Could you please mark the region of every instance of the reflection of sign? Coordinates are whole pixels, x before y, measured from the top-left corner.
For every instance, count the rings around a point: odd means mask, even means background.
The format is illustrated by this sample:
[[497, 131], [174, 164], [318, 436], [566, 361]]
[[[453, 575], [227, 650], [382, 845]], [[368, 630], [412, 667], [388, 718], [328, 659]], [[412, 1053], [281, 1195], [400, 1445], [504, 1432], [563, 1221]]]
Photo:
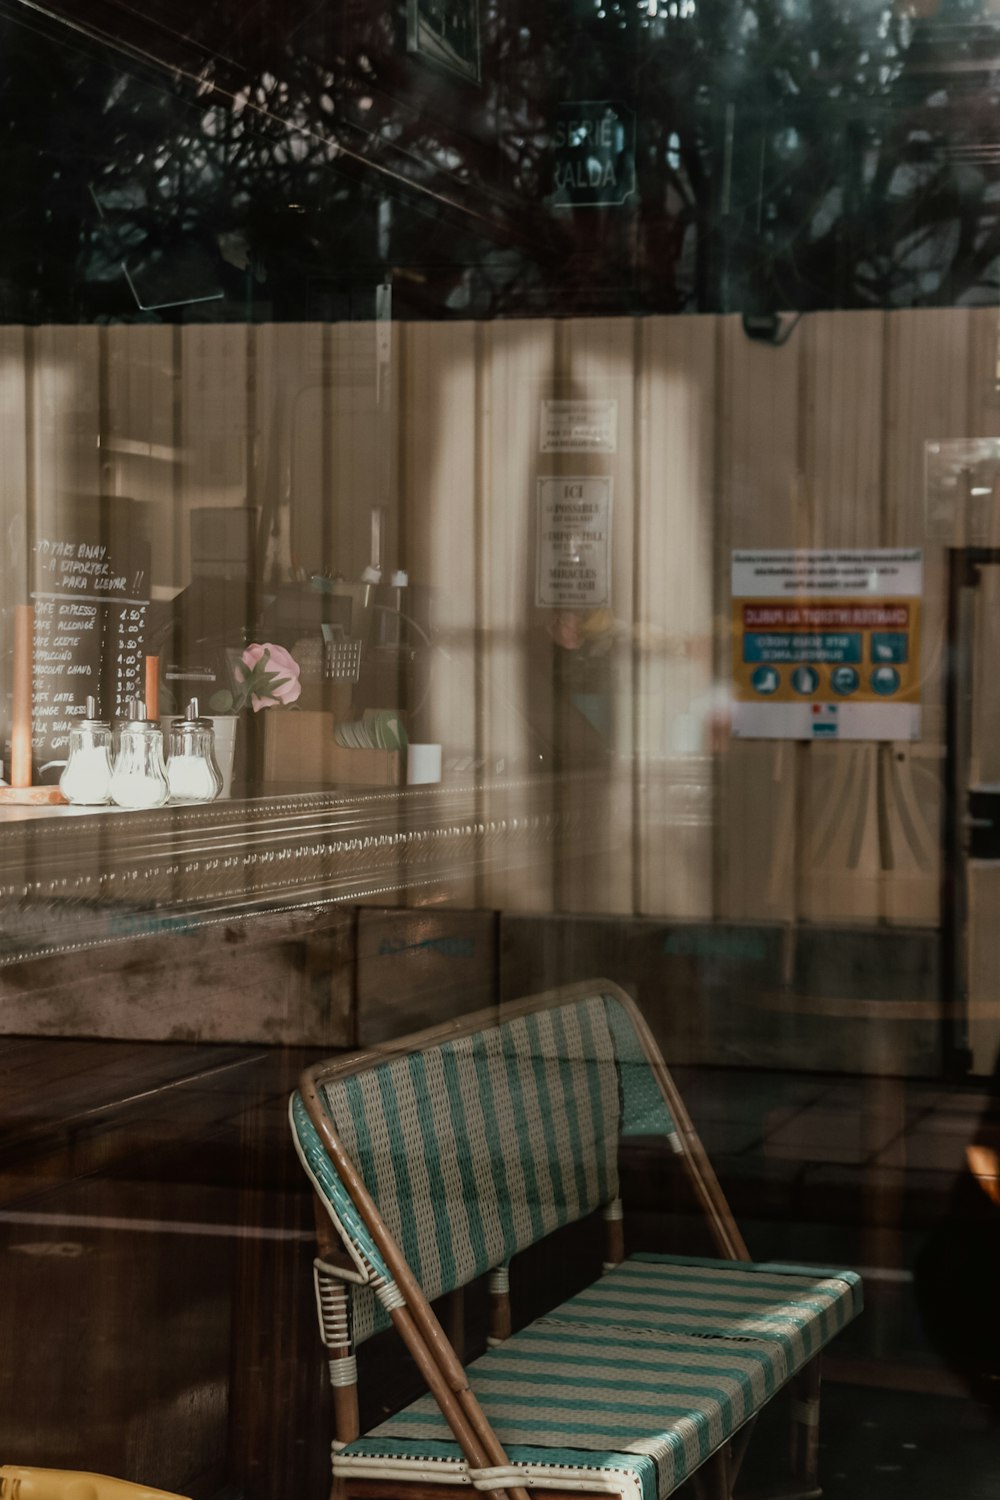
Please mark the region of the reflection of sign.
[[635, 116], [627, 105], [613, 101], [569, 101], [557, 105], [552, 127], [553, 165], [553, 190], [549, 200], [554, 207], [619, 206], [635, 191]]
[[408, 0], [407, 19], [407, 48], [477, 83], [480, 77], [478, 0]]
[[539, 607], [595, 607], [610, 603], [610, 535], [612, 479], [603, 477], [547, 477], [538, 479], [538, 533], [536, 602]]
[[913, 550], [803, 551], [735, 552], [732, 558], [734, 735], [761, 738], [916, 739], [920, 731], [919, 631], [923, 554]]
[[542, 400], [540, 451], [571, 453], [615, 453], [617, 446], [617, 401], [613, 399], [565, 400], [547, 400]]

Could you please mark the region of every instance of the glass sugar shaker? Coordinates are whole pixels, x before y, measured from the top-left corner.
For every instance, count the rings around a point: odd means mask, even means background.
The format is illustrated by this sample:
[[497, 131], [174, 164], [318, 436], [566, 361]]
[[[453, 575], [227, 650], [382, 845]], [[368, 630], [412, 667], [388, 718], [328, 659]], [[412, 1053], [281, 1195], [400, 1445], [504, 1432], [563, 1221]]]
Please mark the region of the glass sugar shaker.
[[86, 717], [72, 726], [69, 735], [69, 751], [67, 763], [60, 779], [60, 789], [69, 803], [77, 805], [105, 806], [111, 799], [112, 755], [112, 736], [110, 724], [97, 718], [95, 698], [90, 695], [86, 701]]
[[146, 809], [159, 806], [167, 801], [168, 788], [163, 756], [163, 737], [157, 721], [147, 719], [145, 703], [140, 700], [131, 700], [129, 717], [120, 725], [118, 750], [111, 779], [111, 798], [119, 807], [134, 809]]
[[174, 803], [199, 803], [214, 800], [221, 791], [224, 782], [214, 755], [214, 732], [210, 720], [199, 716], [199, 704], [196, 698], [189, 701], [186, 717], [173, 720], [169, 733], [169, 753], [166, 769], [170, 798]]

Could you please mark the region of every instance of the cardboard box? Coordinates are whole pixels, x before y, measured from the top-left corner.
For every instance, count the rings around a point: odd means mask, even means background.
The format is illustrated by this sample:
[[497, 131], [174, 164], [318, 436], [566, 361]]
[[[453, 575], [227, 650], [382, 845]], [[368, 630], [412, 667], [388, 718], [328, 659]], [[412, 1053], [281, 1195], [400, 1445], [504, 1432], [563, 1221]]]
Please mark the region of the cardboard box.
[[335, 720], [330, 714], [316, 711], [274, 708], [265, 711], [264, 778], [267, 784], [290, 786], [364, 785], [371, 786], [398, 786], [402, 780], [402, 757], [400, 752], [375, 749], [353, 749], [341, 747], [334, 739]]

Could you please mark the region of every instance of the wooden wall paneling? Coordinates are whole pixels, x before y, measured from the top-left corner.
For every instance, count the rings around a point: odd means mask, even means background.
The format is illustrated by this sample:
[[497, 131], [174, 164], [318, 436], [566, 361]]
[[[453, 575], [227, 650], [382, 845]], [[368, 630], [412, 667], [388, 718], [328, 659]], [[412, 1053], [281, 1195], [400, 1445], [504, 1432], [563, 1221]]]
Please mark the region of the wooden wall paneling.
[[712, 914], [713, 723], [715, 718], [713, 643], [713, 490], [715, 478], [716, 370], [717, 318], [647, 318], [638, 324], [641, 354], [638, 367], [635, 556], [636, 776], [635, 780], [636, 908], [642, 914], [708, 919]]
[[[477, 359], [481, 330], [471, 322], [441, 324], [410, 323], [400, 329], [400, 460], [401, 531], [406, 540], [406, 564], [412, 585], [431, 591], [433, 649], [424, 654], [411, 730], [414, 740], [441, 744], [445, 781], [472, 780], [478, 752], [477, 724], [478, 670], [476, 639], [477, 597], [477, 446], [479, 431]], [[476, 875], [470, 872], [467, 882], [456, 887], [455, 903], [477, 904], [479, 892]], [[415, 885], [407, 900], [418, 905], [423, 896]]]
[[477, 328], [472, 323], [410, 324], [403, 331], [401, 475], [410, 581], [433, 590], [436, 648], [431, 658], [426, 700], [412, 728], [421, 740], [442, 742], [445, 760], [464, 759], [475, 754], [475, 672], [476, 565], [474, 507], [477, 486], [476, 467], [477, 418], [476, 403]]
[[[559, 866], [555, 900], [561, 910], [631, 913], [634, 907], [635, 827], [633, 800], [636, 742], [637, 681], [635, 671], [635, 577], [638, 536], [635, 500], [636, 468], [636, 392], [640, 360], [639, 320], [627, 318], [570, 320], [559, 326], [555, 396], [562, 399], [611, 399], [617, 402], [617, 440], [614, 454], [539, 454], [539, 471], [586, 477], [609, 477], [612, 483], [610, 620], [602, 614], [605, 634], [585, 643], [581, 651], [593, 654], [587, 668], [602, 675], [586, 683], [584, 704], [602, 698], [609, 727], [596, 737], [576, 691], [558, 683], [560, 752], [567, 766], [599, 756], [608, 768], [604, 806], [593, 806], [593, 789], [578, 789], [571, 778], [560, 783], [560, 795], [567, 814], [584, 814], [593, 824], [602, 819], [603, 854]], [[558, 648], [559, 668], [576, 670], [579, 664], [566, 660], [575, 654]], [[588, 608], [578, 611], [586, 631], [599, 612]]]
[[36, 537], [51, 533], [63, 523], [66, 510], [76, 496], [96, 497], [101, 489], [100, 447], [102, 379], [99, 329], [92, 327], [43, 326], [34, 331], [32, 465], [35, 478], [35, 512], [32, 525]]
[[[414, 581], [408, 550], [408, 518], [399, 480], [403, 439], [400, 402], [403, 334], [400, 324], [366, 321], [333, 323], [326, 330], [326, 393], [321, 423], [325, 492], [320, 525], [321, 547], [328, 570], [349, 580], [360, 580], [365, 569], [375, 561], [374, 516], [378, 509], [381, 538], [380, 562], [383, 584], [402, 566]], [[371, 614], [364, 671], [367, 685], [354, 692], [354, 712], [360, 716], [365, 706], [406, 707], [411, 710], [410, 738], [421, 739], [420, 706], [434, 658], [424, 655], [410, 673], [400, 659], [391, 671], [384, 661], [373, 670], [379, 616]], [[405, 905], [411, 898], [408, 890], [395, 890], [372, 898], [382, 905]], [[417, 887], [411, 899], [418, 904], [425, 898]]]
[[[552, 321], [510, 320], [482, 325], [482, 479], [478, 545], [479, 595], [478, 745], [489, 774], [508, 776], [514, 784], [498, 790], [486, 785], [484, 808], [495, 822], [524, 816], [530, 790], [516, 781], [534, 769], [553, 768], [556, 739], [552, 669], [554, 648], [547, 628], [550, 615], [535, 608], [536, 495], [538, 475], [555, 471], [539, 452], [540, 401], [554, 392], [557, 327]], [[484, 889], [485, 899], [494, 907], [512, 910], [551, 910], [554, 898], [553, 869], [555, 850], [541, 848], [530, 869], [490, 870]]]
[[[180, 402], [180, 379], [177, 332], [174, 328], [151, 325], [113, 325], [101, 330], [102, 381], [104, 396], [101, 442], [101, 486], [104, 493], [127, 496], [143, 505], [142, 518], [150, 538], [150, 575], [147, 591], [152, 599], [172, 598], [177, 588], [175, 565], [181, 546], [175, 498], [183, 491], [184, 459], [179, 428]], [[174, 709], [166, 697], [160, 704], [164, 714]], [[48, 1028], [58, 1034], [62, 1025], [52, 1020]]]
[[935, 438], [951, 439], [970, 436], [970, 412], [973, 316], [968, 310], [947, 310], [916, 310], [887, 316], [887, 370], [885, 494], [885, 542], [889, 546], [922, 545], [924, 550], [924, 596], [922, 616], [923, 747], [942, 746], [944, 705], [945, 549], [927, 539], [925, 515], [925, 443]]
[[886, 791], [884, 806], [888, 866], [882, 888], [883, 918], [893, 924], [937, 925], [940, 913], [940, 866], [944, 732], [944, 656], [946, 600], [946, 560], [944, 547], [927, 537], [925, 519], [925, 444], [931, 440], [970, 437], [970, 381], [973, 316], [967, 309], [902, 311], [886, 315], [883, 525], [884, 546], [922, 546], [924, 555], [924, 592], [921, 622], [922, 696], [922, 737], [918, 743], [901, 742], [884, 748], [882, 767]]
[[[262, 568], [265, 585], [325, 573], [355, 584], [372, 558], [372, 507], [383, 504], [395, 535], [395, 496], [379, 489], [377, 460], [380, 443], [390, 455], [395, 441], [391, 431], [382, 431], [377, 388], [375, 328], [371, 322], [331, 324], [315, 323], [263, 325], [256, 332], [253, 393], [255, 497], [265, 523], [261, 527]], [[318, 772], [309, 768], [314, 754], [307, 734], [296, 735], [294, 721], [288, 720], [287, 755], [300, 757], [291, 780], [307, 781]], [[343, 718], [360, 713], [365, 703], [357, 689], [337, 709]], [[320, 684], [304, 685], [302, 705], [315, 710], [322, 701]], [[387, 547], [383, 562], [395, 567], [395, 553]], [[375, 618], [370, 616], [366, 651], [372, 640]], [[317, 634], [304, 624], [301, 640]]]
[[[811, 536], [810, 512], [803, 493], [800, 468], [801, 326], [784, 345], [778, 348], [748, 340], [738, 316], [719, 321], [719, 394], [717, 409], [716, 593], [719, 667], [724, 678], [730, 674], [731, 549], [808, 547]], [[795, 742], [728, 739], [719, 758], [719, 793], [716, 849], [717, 915], [731, 920], [750, 919], [793, 921], [797, 914], [796, 845], [798, 774]]]
[[288, 582], [297, 565], [312, 573], [333, 565], [331, 537], [337, 507], [329, 491], [329, 478], [324, 465], [325, 424], [332, 414], [328, 402], [330, 383], [326, 345], [327, 330], [323, 324], [264, 324], [253, 331], [252, 443], [253, 495], [261, 513], [260, 562], [263, 578]]
[[[357, 579], [371, 560], [372, 508], [385, 507], [385, 523], [383, 568], [386, 573], [407, 562], [401, 555], [398, 504], [395, 486], [396, 433], [393, 394], [398, 358], [392, 358], [396, 336], [371, 322], [330, 324], [326, 405], [322, 415], [323, 437], [328, 446], [327, 506], [323, 518], [323, 549], [328, 565], [348, 579]], [[381, 366], [377, 357], [380, 337], [388, 341]], [[307, 540], [296, 543], [299, 551], [309, 550]]]
[[[0, 469], [0, 533], [3, 539], [0, 567], [0, 583], [3, 605], [0, 609], [0, 661], [9, 662], [13, 648], [14, 606], [28, 601], [29, 506], [33, 505], [33, 496], [29, 486], [33, 477], [29, 468], [28, 399], [29, 360], [33, 334], [22, 326], [0, 327], [0, 442], [4, 456]], [[0, 702], [0, 743], [4, 742], [7, 732], [8, 697], [5, 691]]]
[[254, 333], [241, 325], [191, 325], [180, 328], [179, 347], [181, 382], [181, 446], [186, 456], [176, 521], [175, 587], [186, 587], [190, 580], [190, 511], [197, 507], [238, 506], [253, 502], [252, 478], [248, 464], [248, 383], [252, 374], [248, 358]]
[[[1000, 320], [996, 306], [957, 310], [955, 316], [967, 325], [969, 360], [968, 408], [969, 414], [969, 436], [1000, 438]], [[996, 499], [994, 495], [994, 528], [1000, 526]]]
[[[807, 318], [782, 350], [752, 344], [736, 320], [717, 325], [701, 319], [478, 326], [456, 333], [438, 324], [413, 333], [415, 365], [406, 378], [406, 426], [399, 445], [415, 487], [397, 518], [390, 475], [390, 542], [417, 582], [424, 567], [441, 588], [440, 625], [450, 641], [447, 673], [440, 651], [431, 656], [426, 736], [514, 768], [554, 731], [551, 682], [537, 675], [550, 647], [532, 592], [540, 393], [582, 384], [641, 388], [638, 416], [619, 395], [619, 452], [614, 456], [616, 590], [637, 588], [628, 611], [639, 643], [704, 623], [708, 592], [696, 583], [712, 551], [717, 597], [726, 613], [730, 547], [866, 541], [876, 453], [882, 447], [882, 545], [925, 544], [924, 741], [879, 753], [879, 776], [892, 865], [882, 880], [882, 913], [890, 922], [935, 922], [942, 712], [943, 552], [924, 537], [924, 443], [929, 439], [997, 433], [995, 313], [986, 310], [827, 315]], [[349, 573], [367, 552], [372, 496], [386, 493], [373, 327], [356, 324], [258, 329], [203, 325], [182, 328], [42, 329], [32, 333], [34, 434], [5, 468], [3, 483], [13, 506], [34, 471], [42, 526], [58, 495], [111, 489], [157, 497], [157, 562], [175, 537], [177, 558], [156, 577], [161, 588], [187, 583], [188, 513], [194, 504], [238, 504], [292, 487], [304, 542], [350, 555]], [[788, 919], [794, 914], [796, 806], [807, 830], [845, 747], [810, 747], [811, 775], [795, 787], [795, 748], [776, 742], [729, 743], [720, 765], [719, 914]], [[638, 843], [636, 899], [644, 910], [705, 912], [704, 876], [664, 862], [669, 840], [652, 809], [646, 763], [684, 710], [665, 706], [706, 677], [701, 666], [662, 661], [638, 651], [635, 683], [621, 665], [617, 702], [635, 732], [637, 805], [623, 784], [615, 826], [634, 826]], [[804, 914], [868, 919], [870, 820], [865, 819], [855, 874], [835, 879], [838, 839], [800, 847]], [[23, 422], [24, 333], [6, 330], [4, 421]], [[713, 547], [692, 494], [707, 496], [713, 446], [718, 454], [718, 523]], [[684, 565], [657, 597], [657, 561], [674, 533]], [[563, 892], [574, 910], [598, 897], [591, 873], [580, 873]], [[281, 448], [272, 431], [276, 399], [299, 405]], [[544, 873], [533, 892], [518, 881], [514, 901], [552, 901]], [[463, 618], [473, 633], [462, 664], [455, 637]], [[640, 518], [624, 523], [624, 494], [639, 496]], [[184, 455], [181, 470], [155, 455], [174, 446]], [[181, 508], [167, 506], [170, 471], [180, 491]], [[623, 910], [623, 872], [607, 904]], [[718, 339], [718, 397], [708, 390]], [[984, 731], [977, 737], [987, 758], [998, 737]], [[551, 350], [559, 338], [567, 357], [556, 371]], [[476, 629], [483, 631], [479, 670], [474, 666]], [[180, 376], [179, 424], [174, 414], [175, 373]], [[637, 470], [630, 438], [641, 435]], [[247, 437], [248, 403], [257, 432]]]
[[102, 471], [101, 482], [105, 493], [127, 496], [146, 504], [151, 542], [151, 586], [170, 596], [175, 588], [174, 561], [177, 543], [174, 497], [182, 482], [183, 456], [178, 440], [175, 401], [180, 375], [175, 363], [175, 329], [163, 325], [111, 325], [102, 332], [106, 406], [101, 447]]
[[[175, 358], [180, 380], [180, 397], [176, 403], [178, 440], [183, 457], [173, 508], [173, 542], [172, 587], [180, 592], [191, 584], [191, 511], [201, 507], [234, 507], [255, 503], [255, 489], [249, 416], [252, 405], [253, 331], [239, 325], [192, 324], [175, 330]], [[250, 617], [254, 607], [252, 592], [248, 591], [246, 618]], [[253, 726], [249, 718], [236, 731], [242, 736]]]
[[[261, 572], [266, 587], [321, 573], [337, 574], [356, 582], [369, 557], [367, 533], [363, 549], [353, 545], [358, 512], [363, 512], [363, 525], [369, 534], [373, 485], [370, 471], [363, 480], [364, 456], [372, 447], [364, 422], [374, 404], [374, 358], [360, 371], [354, 359], [356, 334], [373, 338], [371, 325], [328, 325], [320, 323], [265, 324], [255, 331], [253, 395], [254, 497], [260, 509]], [[270, 757], [274, 709], [265, 715], [269, 739], [264, 768], [269, 780], [277, 780], [275, 762], [284, 767], [289, 782], [305, 784], [325, 774], [316, 764], [316, 735], [323, 727], [313, 720], [299, 732], [292, 716], [281, 722], [282, 748]], [[303, 592], [302, 627], [282, 642], [294, 652], [299, 639], [306, 649], [321, 649], [318, 624], [310, 625], [308, 586], [300, 582]], [[302, 708], [315, 712], [323, 703], [321, 683], [314, 677], [303, 684]], [[325, 734], [332, 737], [332, 724], [326, 722]]]
[[[103, 385], [100, 334], [98, 328], [44, 326], [34, 330], [32, 341], [30, 459], [34, 503], [28, 526], [33, 547], [40, 539], [64, 537], [80, 524], [75, 515], [80, 504], [92, 513], [92, 503], [101, 492], [101, 443]], [[39, 560], [28, 555], [28, 589], [46, 590]]]
[[[812, 546], [823, 548], [875, 548], [881, 544], [881, 485], [883, 315], [876, 312], [837, 312], [811, 315], [801, 324], [806, 398], [803, 404], [803, 487], [812, 515]], [[875, 921], [879, 915], [881, 872], [879, 824], [879, 749], [874, 742], [845, 742], [837, 744], [811, 743], [802, 747], [800, 806], [800, 915], [812, 921]]]

